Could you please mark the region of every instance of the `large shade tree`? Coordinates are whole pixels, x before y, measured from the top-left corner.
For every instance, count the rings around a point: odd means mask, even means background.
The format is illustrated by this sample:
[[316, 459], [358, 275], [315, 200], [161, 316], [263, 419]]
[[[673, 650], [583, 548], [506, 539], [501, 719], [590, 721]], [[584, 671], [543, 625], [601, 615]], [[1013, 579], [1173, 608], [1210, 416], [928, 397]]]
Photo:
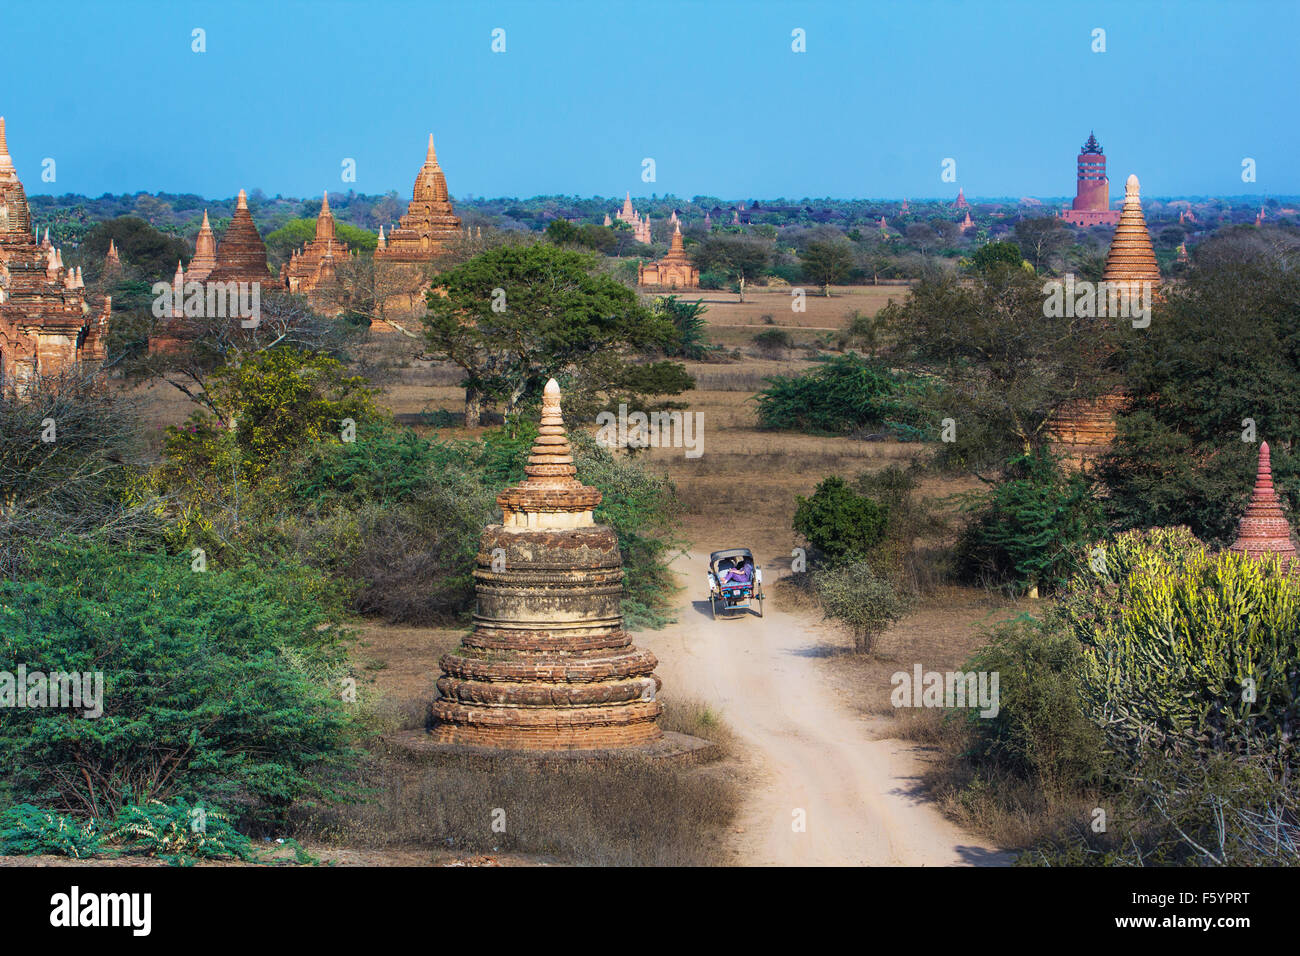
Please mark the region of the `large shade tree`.
[[464, 369], [466, 426], [477, 427], [486, 404], [501, 404], [508, 416], [551, 375], [570, 382], [589, 394], [623, 387], [622, 377], [631, 360], [669, 346], [678, 338], [672, 321], [641, 306], [633, 290], [600, 271], [597, 257], [544, 242], [526, 246], [499, 246], [441, 274], [427, 297], [428, 309], [423, 321], [431, 353]]

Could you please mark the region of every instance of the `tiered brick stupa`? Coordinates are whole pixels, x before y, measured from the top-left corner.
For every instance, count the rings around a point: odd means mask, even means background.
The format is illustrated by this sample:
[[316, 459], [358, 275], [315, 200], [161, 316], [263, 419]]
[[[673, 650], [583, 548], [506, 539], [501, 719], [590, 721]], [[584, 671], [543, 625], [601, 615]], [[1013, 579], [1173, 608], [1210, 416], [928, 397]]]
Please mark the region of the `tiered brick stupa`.
[[195, 242], [195, 253], [184, 276], [187, 282], [205, 282], [217, 265], [216, 253], [217, 244], [214, 232], [210, 224], [207, 211], [205, 210], [202, 223]]
[[299, 250], [294, 251], [284, 270], [286, 288], [293, 293], [310, 294], [333, 281], [337, 262], [347, 256], [347, 245], [336, 238], [336, 226], [328, 201], [328, 191], [323, 196], [322, 206], [316, 221], [315, 238]]
[[[1141, 206], [1139, 180], [1135, 174], [1127, 178], [1125, 201], [1104, 268], [1103, 282], [1125, 287], [1130, 296], [1143, 296], [1139, 301], [1149, 304], [1159, 287], [1161, 277]], [[1125, 400], [1121, 394], [1105, 395], [1093, 402], [1077, 402], [1066, 407], [1048, 424], [1049, 438], [1053, 451], [1064, 458], [1066, 464], [1078, 468], [1108, 451], [1116, 435], [1115, 417], [1122, 410]], [[1149, 285], [1149, 292], [1144, 293], [1144, 285]], [[1098, 292], [1098, 298], [1108, 293]]]
[[649, 264], [641, 263], [638, 267], [638, 284], [644, 286], [655, 286], [673, 288], [699, 288], [699, 269], [693, 265], [685, 253], [679, 224], [674, 230], [669, 251], [661, 260]]
[[102, 271], [102, 276], [104, 280], [108, 280], [120, 276], [123, 270], [121, 259], [114, 240], [110, 238], [110, 245], [107, 251]]
[[533, 751], [601, 750], [650, 744], [664, 736], [656, 722], [662, 708], [656, 697], [661, 682], [652, 672], [658, 661], [651, 652], [633, 647], [620, 613], [623, 573], [616, 535], [611, 529], [594, 523], [592, 512], [601, 500], [600, 492], [578, 481], [561, 415], [559, 386], [551, 379], [545, 388], [540, 432], [526, 465], [526, 480], [502, 493], [497, 500], [503, 511], [502, 525], [489, 525], [483, 533], [475, 572], [477, 599], [474, 630], [457, 651], [442, 658], [432, 735], [435, 742], [475, 747]]
[[32, 231], [30, 209], [7, 146], [4, 118], [0, 117], [0, 387], [22, 392], [35, 374], [51, 374], [77, 363], [99, 363], [105, 358], [105, 340], [111, 300], [106, 298], [95, 306], [85, 297], [79, 271], [66, 269], [60, 251], [49, 242], [48, 228], [42, 243]]
[[236, 211], [217, 248], [215, 266], [205, 281], [222, 282], [255, 282], [269, 284], [272, 278], [269, 271], [265, 245], [251, 216], [245, 191], [241, 189], [238, 195]]
[[1253, 557], [1279, 556], [1284, 569], [1290, 568], [1297, 556], [1297, 550], [1291, 538], [1291, 529], [1275, 489], [1271, 472], [1270, 450], [1267, 442], [1261, 442], [1258, 460], [1256, 481], [1251, 499], [1240, 522], [1238, 536], [1229, 549]]
[[1112, 225], [1120, 221], [1120, 214], [1110, 209], [1109, 184], [1104, 153], [1094, 134], [1090, 133], [1089, 138], [1082, 148], [1077, 160], [1076, 196], [1070, 209], [1061, 214], [1061, 218], [1075, 226]]
[[375, 249], [374, 258], [378, 261], [411, 262], [430, 262], [445, 252], [447, 245], [462, 238], [461, 221], [454, 213], [445, 177], [438, 163], [432, 134], [430, 132], [425, 163], [417, 175], [413, 188], [413, 197], [406, 214], [400, 218], [398, 225], [389, 231], [383, 244]]

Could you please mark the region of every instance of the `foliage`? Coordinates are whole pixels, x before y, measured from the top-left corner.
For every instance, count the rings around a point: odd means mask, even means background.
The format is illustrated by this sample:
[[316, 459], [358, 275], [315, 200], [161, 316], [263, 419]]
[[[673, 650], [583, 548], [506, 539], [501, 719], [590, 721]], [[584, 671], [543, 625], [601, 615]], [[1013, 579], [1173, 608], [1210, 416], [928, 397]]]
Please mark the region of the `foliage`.
[[[264, 237], [269, 259], [275, 262], [286, 262], [293, 252], [315, 238], [317, 221], [315, 217], [291, 220]], [[377, 246], [378, 233], [335, 219], [335, 238], [348, 245], [349, 251], [372, 253]]]
[[756, 394], [760, 428], [794, 430], [817, 434], [850, 434], [867, 430], [887, 430], [900, 440], [917, 440], [930, 431], [931, 414], [927, 409], [938, 403], [938, 386], [928, 380], [895, 371], [879, 362], [851, 354], [833, 358], [812, 372], [799, 376], [775, 377], [767, 380], [767, 387]]
[[437, 286], [427, 297], [428, 310], [424, 318], [425, 335], [433, 354], [449, 360], [466, 371], [466, 425], [476, 426], [484, 402], [503, 402], [508, 416], [515, 412], [526, 395], [539, 393], [548, 376], [578, 381], [582, 388], [596, 392], [607, 383], [590, 374], [597, 368], [609, 369], [611, 360], [671, 345], [677, 335], [671, 321], [640, 306], [634, 291], [598, 271], [593, 256], [544, 243], [528, 246], [495, 248], [440, 274]]
[[87, 232], [80, 248], [84, 276], [88, 282], [98, 281], [101, 277], [104, 262], [111, 241], [116, 247], [121, 260], [125, 277], [150, 282], [162, 280], [170, 281], [175, 272], [178, 261], [188, 260], [191, 255], [189, 245], [183, 238], [161, 232], [143, 219], [136, 216], [126, 216], [99, 222]]
[[877, 571], [886, 577], [903, 594], [915, 594], [926, 589], [934, 583], [934, 572], [923, 563], [917, 542], [923, 539], [948, 537], [950, 530], [948, 522], [930, 501], [918, 496], [920, 465], [905, 470], [896, 464], [876, 471], [860, 473], [854, 483], [855, 490], [874, 501], [887, 516], [884, 532], [880, 539], [865, 555]]
[[821, 481], [811, 498], [798, 497], [793, 522], [793, 529], [833, 564], [843, 564], [867, 555], [883, 537], [888, 519], [888, 510], [870, 499], [853, 491], [842, 478], [831, 476]]
[[948, 467], [976, 469], [999, 466], [1005, 459], [1048, 444], [1048, 422], [1070, 401], [1094, 399], [1113, 390], [1116, 378], [1103, 361], [1117, 332], [1111, 320], [1092, 317], [1045, 318], [1043, 283], [1026, 270], [997, 265], [965, 282], [952, 276], [927, 277], [913, 287], [905, 303], [890, 303], [881, 313], [897, 341], [897, 353], [909, 366], [941, 377], [948, 391], [946, 415], [956, 422], [955, 440], [939, 447], [939, 461]]
[[0, 811], [0, 855], [54, 855], [80, 859], [88, 858], [101, 850], [105, 834], [94, 820], [85, 821], [44, 810], [27, 803], [21, 803]]
[[822, 288], [824, 294], [829, 296], [829, 287], [846, 279], [854, 269], [855, 261], [851, 245], [846, 241], [810, 241], [800, 256], [800, 263], [804, 273]]
[[1107, 550], [1104, 572], [1088, 567], [1072, 582], [1063, 605], [1064, 619], [1083, 648], [1082, 696], [1095, 720], [1104, 726], [1110, 748], [1133, 762], [1152, 749], [1176, 757], [1214, 752], [1268, 757], [1296, 769], [1295, 733], [1300, 717], [1300, 582], [1282, 571], [1276, 559], [1262, 560], [1231, 552], [1212, 553], [1182, 529], [1121, 534]]
[[190, 559], [100, 546], [52, 544], [33, 554], [21, 580], [0, 582], [0, 669], [14, 674], [20, 663], [32, 671], [103, 675], [102, 717], [85, 717], [83, 711], [49, 707], [12, 709], [0, 724], [0, 753], [14, 800], [109, 819], [125, 804], [177, 797], [237, 803], [253, 816], [277, 815], [295, 801], [332, 792], [330, 770], [348, 756], [352, 717], [339, 697], [345, 662], [341, 632], [331, 623], [330, 610], [339, 600], [320, 576], [289, 564], [247, 564], [195, 573]]
[[653, 304], [654, 310], [670, 319], [677, 331], [676, 339], [668, 349], [668, 355], [695, 361], [703, 360], [709, 349], [707, 338], [707, 324], [703, 317], [707, 309], [700, 298], [693, 302], [681, 301], [676, 295], [658, 297]]
[[197, 860], [231, 859], [247, 861], [254, 858], [253, 846], [249, 838], [231, 825], [229, 815], [219, 808], [191, 804], [183, 798], [176, 798], [168, 803], [152, 799], [143, 805], [128, 805], [120, 808], [107, 838], [126, 855], [156, 857], [174, 863], [187, 863]]
[[1058, 590], [1086, 557], [1085, 550], [1102, 532], [1101, 509], [1090, 481], [1077, 472], [1066, 473], [1048, 452], [1041, 450], [1009, 460], [1003, 477], [971, 505], [974, 516], [959, 540], [957, 554], [958, 567], [969, 577], [1021, 591], [1035, 586], [1044, 591]]
[[972, 756], [1034, 781], [1054, 797], [1098, 782], [1105, 768], [1102, 733], [1081, 707], [1078, 690], [1082, 660], [1079, 644], [1072, 636], [1049, 623], [1026, 615], [998, 625], [989, 636], [990, 640], [964, 665], [964, 671], [999, 674], [999, 707], [996, 716], [986, 717], [971, 712], [966, 719], [972, 738]]
[[814, 588], [826, 617], [846, 623], [853, 632], [856, 650], [861, 653], [870, 652], [874, 639], [892, 623], [902, 618], [908, 607], [907, 602], [887, 580], [876, 573], [867, 560], [853, 560], [846, 564], [819, 569], [813, 575]]
[[971, 269], [978, 274], [987, 274], [1000, 266], [1004, 267], [1019, 268], [1023, 260], [1021, 249], [1012, 241], [1000, 241], [983, 244], [972, 253], [969, 259]]

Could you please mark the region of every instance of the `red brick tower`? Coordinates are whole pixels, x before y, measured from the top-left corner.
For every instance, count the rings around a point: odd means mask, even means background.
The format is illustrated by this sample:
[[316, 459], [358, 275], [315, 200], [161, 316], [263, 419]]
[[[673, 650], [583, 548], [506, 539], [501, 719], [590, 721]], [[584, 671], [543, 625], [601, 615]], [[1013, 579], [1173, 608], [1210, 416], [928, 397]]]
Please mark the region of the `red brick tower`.
[[1118, 224], [1120, 213], [1110, 209], [1109, 196], [1109, 182], [1106, 172], [1106, 160], [1103, 149], [1091, 132], [1089, 138], [1082, 148], [1077, 160], [1077, 179], [1076, 196], [1070, 209], [1064, 212], [1061, 218], [1074, 225], [1085, 227], [1095, 225], [1113, 225]]

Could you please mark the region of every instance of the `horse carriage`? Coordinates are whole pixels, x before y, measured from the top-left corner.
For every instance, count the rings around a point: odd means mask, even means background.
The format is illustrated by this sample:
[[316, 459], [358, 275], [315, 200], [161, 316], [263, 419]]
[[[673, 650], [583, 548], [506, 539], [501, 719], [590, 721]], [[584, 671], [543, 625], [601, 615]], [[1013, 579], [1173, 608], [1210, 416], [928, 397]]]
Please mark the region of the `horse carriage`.
[[725, 617], [735, 610], [747, 610], [757, 603], [757, 615], [763, 617], [763, 593], [761, 568], [756, 565], [751, 551], [745, 547], [716, 551], [710, 554], [708, 574], [710, 606], [713, 618], [717, 619], [720, 609]]

